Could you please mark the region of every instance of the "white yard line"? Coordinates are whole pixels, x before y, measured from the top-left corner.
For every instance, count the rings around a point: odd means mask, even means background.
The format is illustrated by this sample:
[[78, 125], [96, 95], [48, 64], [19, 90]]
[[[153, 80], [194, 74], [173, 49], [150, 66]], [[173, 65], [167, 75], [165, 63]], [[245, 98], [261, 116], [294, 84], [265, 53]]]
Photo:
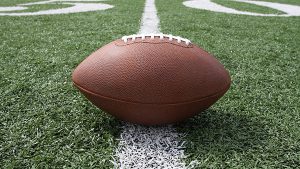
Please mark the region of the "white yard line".
[[55, 2], [97, 2], [106, 1], [104, 0], [48, 0], [46, 1], [41, 1], [28, 3], [20, 4], [18, 5], [26, 5], [24, 6], [29, 5], [34, 5], [43, 4], [47, 4]]
[[[183, 159], [186, 158], [184, 154], [184, 143], [182, 140], [185, 134], [181, 133], [178, 133], [175, 128], [170, 125], [162, 127], [148, 127], [126, 123], [122, 127], [122, 132], [120, 136], [118, 148], [116, 149], [115, 160], [114, 162], [115, 168], [135, 168], [142, 169], [149, 168], [178, 169], [182, 169], [192, 167], [193, 162], [187, 167]], [[156, 9], [155, 4], [155, 0], [146, 0], [145, 7], [140, 29], [139, 34], [160, 33], [159, 26], [159, 20]]]
[[[21, 4], [17, 5], [19, 6], [9, 7], [0, 7], [0, 16], [27, 16], [44, 15], [65, 14], [73, 13], [86, 12], [102, 10], [105, 10], [113, 7], [112, 5], [101, 3], [75, 3], [81, 1], [83, 1], [84, 2], [88, 0], [49, 0], [47, 1], [40, 1], [31, 3]], [[60, 2], [63, 4], [73, 5], [70, 7], [56, 9], [44, 10], [34, 12], [30, 12], [6, 13], [1, 13], [4, 12], [29, 9], [28, 8], [27, 6], [42, 4], [50, 4], [54, 2]], [[89, 0], [89, 2], [97, 2], [101, 2], [101, 0]], [[75, 1], [73, 2], [67, 2], [69, 1]]]
[[292, 16], [300, 16], [300, 7], [295, 5], [290, 5], [278, 3], [270, 2], [259, 1], [239, 0], [233, 0], [236, 1], [243, 2], [258, 5], [267, 7], [279, 10], [284, 12], [287, 14], [264, 14], [251, 12], [241, 11], [231, 8], [223, 6], [219, 4], [215, 3], [210, 0], [187, 0], [189, 1], [184, 1], [183, 4], [188, 7], [206, 10], [217, 12], [227, 13], [232, 14], [249, 15], [256, 16], [281, 16], [285, 17]]
[[159, 19], [157, 15], [157, 12], [155, 4], [155, 0], [146, 0], [146, 2], [142, 19], [139, 34], [157, 33], [160, 33], [159, 26]]
[[184, 136], [183, 134], [176, 132], [175, 128], [171, 126], [157, 127], [148, 127], [137, 125], [129, 124], [125, 124], [122, 128], [123, 130], [120, 136], [119, 143], [118, 147], [116, 151], [116, 159], [115, 168], [137, 168], [142, 169], [149, 168], [178, 169], [182, 169], [187, 168], [183, 160], [185, 158], [184, 151], [184, 142], [181, 141]]
[[287, 15], [288, 16], [300, 16], [300, 6], [285, 4], [272, 2], [256, 1], [250, 0], [252, 1], [248, 0], [233, 0], [236, 1], [243, 2], [257, 5], [262, 6], [263, 6], [275, 9], [281, 11], [285, 12]]
[[28, 8], [26, 7], [14, 6], [16, 7], [0, 7], [0, 12], [1, 12], [4, 11], [2, 12], [11, 11], [25, 10]]

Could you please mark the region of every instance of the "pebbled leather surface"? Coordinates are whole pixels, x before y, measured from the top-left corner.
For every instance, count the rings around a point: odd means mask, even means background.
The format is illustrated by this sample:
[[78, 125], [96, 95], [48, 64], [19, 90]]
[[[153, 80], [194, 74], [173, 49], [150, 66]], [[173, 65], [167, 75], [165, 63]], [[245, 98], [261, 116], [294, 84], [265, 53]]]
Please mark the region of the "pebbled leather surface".
[[174, 104], [147, 104], [127, 102], [113, 99], [104, 97], [90, 92], [78, 86], [77, 87], [92, 103], [98, 107], [114, 116], [119, 119], [134, 123], [146, 125], [159, 125], [173, 123], [177, 122], [182, 121], [195, 115], [206, 109], [216, 102], [219, 98], [223, 96], [227, 90], [222, 91], [214, 95], [197, 100], [189, 102]]
[[88, 57], [74, 70], [72, 78], [74, 83], [87, 98], [97, 106], [109, 112], [117, 117], [133, 122], [144, 124], [157, 124], [173, 122], [189, 117], [207, 108], [219, 99], [228, 89], [230, 85], [230, 77], [227, 70], [211, 55], [202, 49], [192, 44], [187, 45], [183, 42], [179, 43], [175, 39], [171, 42], [166, 38], [161, 41], [158, 37], [153, 40], [148, 38], [144, 40], [138, 39], [126, 43], [119, 39], [106, 45], [95, 52]]

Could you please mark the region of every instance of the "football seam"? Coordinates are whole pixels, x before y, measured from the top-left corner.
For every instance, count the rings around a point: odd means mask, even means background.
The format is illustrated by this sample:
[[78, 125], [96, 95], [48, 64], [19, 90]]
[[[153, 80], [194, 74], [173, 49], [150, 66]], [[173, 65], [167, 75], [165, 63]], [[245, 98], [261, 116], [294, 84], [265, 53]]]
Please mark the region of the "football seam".
[[115, 42], [115, 45], [118, 46], [126, 46], [134, 44], [143, 43], [147, 43], [156, 45], [154, 44], [160, 44], [165, 43], [174, 45], [185, 48], [192, 48], [195, 46], [192, 44], [188, 45], [184, 45], [179, 43], [169, 42], [164, 41], [158, 42], [141, 41], [137, 41], [129, 42], [126, 43], [122, 41], [124, 44], [122, 44], [119, 42]]
[[206, 99], [212, 97], [222, 94], [226, 94], [225, 93], [230, 87], [230, 82], [223, 88], [217, 92], [214, 93], [204, 97], [190, 101], [179, 102], [171, 103], [147, 103], [132, 101], [125, 100], [113, 98], [114, 97], [106, 96], [102, 95], [88, 90], [84, 88], [77, 83], [73, 81], [73, 84], [78, 88], [81, 90], [82, 90], [95, 96], [97, 96], [108, 99], [120, 102], [123, 102], [133, 104], [142, 104], [159, 105], [175, 105], [186, 104], [194, 102], [198, 102]]

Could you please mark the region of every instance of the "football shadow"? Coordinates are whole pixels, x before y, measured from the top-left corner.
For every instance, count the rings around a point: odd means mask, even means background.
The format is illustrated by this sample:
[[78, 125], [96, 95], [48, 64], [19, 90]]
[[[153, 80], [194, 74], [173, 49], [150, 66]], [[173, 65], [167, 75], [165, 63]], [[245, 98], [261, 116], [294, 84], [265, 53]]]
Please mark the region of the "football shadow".
[[[92, 126], [94, 132], [98, 134], [100, 137], [104, 137], [111, 136], [111, 137], [116, 138], [120, 135], [121, 131], [121, 129], [120, 127], [122, 123], [120, 120], [114, 118], [114, 117], [107, 113], [95, 107], [95, 109], [93, 112], [93, 114], [95, 121]], [[89, 112], [91, 112], [90, 110]]]
[[257, 148], [265, 146], [270, 138], [267, 129], [267, 123], [262, 119], [258, 117], [243, 115], [237, 115], [233, 113], [219, 112], [209, 109], [201, 114], [182, 123], [177, 125], [179, 131], [186, 133], [186, 153], [192, 156], [197, 156], [196, 158], [203, 156], [207, 156], [208, 154], [220, 156], [229, 155], [234, 155], [234, 153], [240, 153], [257, 149]]
[[[201, 156], [213, 155], [222, 156], [224, 155], [229, 156], [235, 153], [242, 153], [248, 151], [255, 151], [255, 149], [263, 147], [267, 144], [270, 139], [267, 127], [268, 125], [266, 121], [258, 117], [245, 115], [239, 115], [227, 112], [220, 112], [210, 109], [202, 113], [181, 123], [176, 124], [177, 131], [185, 134], [186, 148], [185, 152], [191, 157], [196, 156], [195, 158], [201, 158]], [[124, 125], [124, 122], [116, 119], [109, 115], [96, 122], [95, 131], [102, 134], [105, 133], [111, 135], [117, 139], [122, 131], [120, 127]], [[158, 128], [164, 126], [152, 126], [152, 128]], [[150, 126], [139, 126], [146, 128]]]

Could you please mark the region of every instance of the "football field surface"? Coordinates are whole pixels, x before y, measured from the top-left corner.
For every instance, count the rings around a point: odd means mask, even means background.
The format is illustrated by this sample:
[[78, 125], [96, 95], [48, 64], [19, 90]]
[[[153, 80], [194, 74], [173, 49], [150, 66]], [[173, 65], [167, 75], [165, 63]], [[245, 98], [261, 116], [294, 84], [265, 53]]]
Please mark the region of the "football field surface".
[[[74, 1], [54, 1], [50, 2], [35, 0], [0, 0], [0, 164], [0, 168], [113, 168], [116, 160], [115, 153], [118, 146], [120, 135], [124, 128], [123, 123], [92, 105], [72, 84], [71, 75], [76, 66], [91, 53], [106, 44], [125, 35], [130, 35], [139, 32], [145, 4], [144, 0]], [[155, 0], [160, 32], [181, 36], [190, 40], [212, 54], [229, 70], [232, 80], [231, 87], [224, 97], [206, 111], [173, 127], [180, 133], [184, 133], [183, 141], [185, 146], [184, 153], [186, 158], [182, 159], [187, 164], [193, 163], [195, 168], [297, 168], [300, 164], [300, 36], [300, 16], [281, 17], [285, 12], [276, 9], [242, 2], [222, 0], [211, 0], [211, 2], [240, 11], [264, 14], [274, 14], [279, 16], [253, 16], [218, 12], [193, 8], [184, 5], [182, 0]], [[99, 8], [92, 10], [88, 8], [84, 11], [75, 11], [74, 5], [95, 3]], [[263, 0], [267, 2], [282, 3], [294, 6], [300, 6], [300, 0]], [[37, 16], [7, 16], [13, 13], [15, 15], [29, 13]], [[69, 8], [70, 13], [59, 14], [63, 8]], [[40, 16], [40, 11], [49, 11]]]

